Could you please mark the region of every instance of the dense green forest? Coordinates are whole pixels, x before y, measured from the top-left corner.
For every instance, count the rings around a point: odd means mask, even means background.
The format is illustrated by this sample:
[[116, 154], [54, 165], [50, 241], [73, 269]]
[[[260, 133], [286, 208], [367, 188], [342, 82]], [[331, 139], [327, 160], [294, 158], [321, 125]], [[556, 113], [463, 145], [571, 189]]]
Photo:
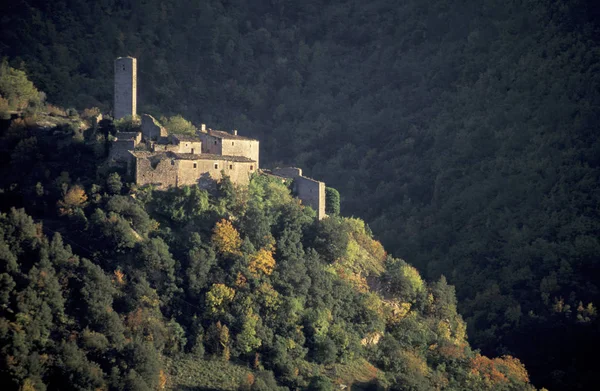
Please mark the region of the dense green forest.
[[290, 183], [256, 172], [248, 186], [236, 186], [226, 176], [210, 191], [193, 186], [160, 191], [130, 183], [128, 174], [106, 160], [113, 129], [128, 125], [107, 119], [94, 123], [97, 110], [66, 110], [43, 103], [43, 97], [23, 73], [3, 63], [0, 69], [0, 92], [5, 106], [0, 131], [0, 383], [8, 390], [282, 390], [291, 389], [330, 390], [348, 387], [353, 390], [535, 390], [521, 361], [509, 355], [490, 359], [468, 346], [465, 323], [458, 313], [454, 289], [444, 277], [427, 284], [414, 267], [387, 254], [363, 220], [337, 216], [337, 191], [329, 190], [330, 216], [319, 221], [315, 211], [292, 196]]
[[303, 1], [119, 1], [13, 1], [0, 4], [0, 56], [6, 56], [13, 67], [25, 70], [51, 102], [79, 109], [96, 106], [109, 111], [112, 94], [112, 62], [116, 56], [132, 55], [138, 58], [140, 111], [167, 116], [179, 113], [192, 121], [226, 129], [238, 128], [261, 140], [261, 161], [268, 165], [292, 162], [341, 191], [343, 215], [361, 216], [393, 256], [409, 260], [432, 282], [444, 275], [457, 289], [458, 309], [468, 323], [471, 344], [491, 355], [514, 354], [524, 361], [535, 384], [556, 389], [586, 389], [595, 387], [595, 357], [600, 338], [596, 309], [599, 299], [599, 145], [597, 127], [600, 122], [598, 6], [587, 0], [443, 1]]

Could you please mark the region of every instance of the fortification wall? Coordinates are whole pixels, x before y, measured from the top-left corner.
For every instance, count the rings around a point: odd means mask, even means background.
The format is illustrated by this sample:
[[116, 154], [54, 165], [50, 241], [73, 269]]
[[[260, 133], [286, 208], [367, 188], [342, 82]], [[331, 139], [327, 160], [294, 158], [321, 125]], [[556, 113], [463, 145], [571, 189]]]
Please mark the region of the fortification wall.
[[114, 65], [114, 119], [120, 119], [127, 116], [137, 116], [137, 59], [130, 57], [120, 57], [115, 60]]
[[136, 159], [135, 170], [135, 180], [138, 185], [155, 184], [160, 189], [165, 189], [171, 186], [177, 186], [178, 174], [178, 161], [173, 159], [166, 159], [160, 160], [158, 157], [154, 158], [139, 157]]
[[155, 118], [145, 113], [142, 117], [141, 126], [143, 138], [148, 141], [151, 140], [156, 140], [162, 137], [167, 137], [168, 133], [166, 129], [162, 126], [160, 124]]
[[301, 176], [294, 178], [294, 188], [298, 198], [306, 205], [312, 207], [317, 212], [317, 216], [319, 220], [323, 219], [326, 215], [325, 210], [325, 183], [308, 178]]
[[256, 167], [259, 168], [259, 142], [256, 140], [222, 139], [221, 153], [222, 155], [231, 156], [240, 156], [247, 157], [251, 159], [256, 161]]
[[272, 170], [273, 174], [287, 178], [295, 178], [301, 176], [302, 176], [302, 170], [301, 168], [293, 167], [285, 167], [283, 168], [276, 168]]

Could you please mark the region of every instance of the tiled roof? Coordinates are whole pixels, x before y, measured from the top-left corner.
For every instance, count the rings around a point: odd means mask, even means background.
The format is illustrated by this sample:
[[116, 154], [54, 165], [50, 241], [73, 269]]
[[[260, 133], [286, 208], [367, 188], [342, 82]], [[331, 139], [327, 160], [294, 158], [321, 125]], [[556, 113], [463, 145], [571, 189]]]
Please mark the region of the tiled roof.
[[173, 134], [172, 137], [177, 139], [180, 141], [196, 142], [200, 142], [201, 140], [198, 136], [185, 134]]
[[250, 163], [256, 161], [247, 157], [239, 156], [233, 156], [210, 154], [204, 154], [176, 153], [172, 153], [176, 159], [185, 160], [217, 160], [222, 161], [245, 162]]
[[129, 151], [136, 157], [141, 158], [155, 158], [164, 159], [187, 160], [204, 160], [227, 161], [238, 162], [255, 163], [255, 160], [246, 157], [240, 156], [230, 156], [210, 154], [201, 154], [181, 153], [177, 153], [168, 151], [164, 152], [133, 151]]
[[250, 140], [255, 141], [257, 140], [246, 137], [237, 135], [224, 131], [208, 129], [208, 134], [214, 137], [220, 138], [223, 139], [244, 140]]

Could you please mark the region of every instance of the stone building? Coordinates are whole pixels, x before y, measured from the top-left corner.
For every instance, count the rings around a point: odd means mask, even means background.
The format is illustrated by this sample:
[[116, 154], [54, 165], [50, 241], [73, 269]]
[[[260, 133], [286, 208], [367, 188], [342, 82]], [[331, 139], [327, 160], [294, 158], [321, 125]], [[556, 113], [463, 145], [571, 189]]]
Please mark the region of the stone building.
[[179, 153], [184, 153], [195, 154], [201, 153], [202, 143], [201, 139], [197, 136], [185, 135], [177, 134], [179, 135], [172, 135], [171, 138], [173, 144], [177, 144], [179, 147]]
[[[195, 184], [203, 188], [212, 188], [226, 174], [234, 184], [248, 185], [251, 175], [259, 170], [259, 141], [239, 135], [236, 129], [231, 132], [209, 129], [204, 124], [196, 135], [169, 135], [167, 130], [152, 116], [143, 113], [140, 132], [118, 132], [112, 145], [109, 158], [116, 162], [126, 163], [130, 174], [138, 185], [152, 184], [161, 189]], [[115, 60], [115, 94], [114, 119], [136, 115], [137, 73], [137, 63], [135, 58], [123, 57]], [[319, 219], [325, 218], [325, 184], [302, 175], [301, 168], [290, 167], [274, 169], [270, 174], [282, 179], [293, 179], [293, 192], [305, 204], [316, 210]]]
[[142, 137], [141, 132], [118, 132], [115, 138], [112, 143], [109, 155], [109, 159], [115, 161], [122, 161], [127, 162], [130, 158], [129, 151], [134, 150], [141, 143]]
[[204, 125], [198, 135], [202, 141], [202, 152], [216, 155], [239, 156], [245, 156], [255, 161], [257, 170], [259, 165], [259, 142], [256, 140], [241, 136], [237, 134], [237, 130], [233, 130], [231, 133], [223, 131], [209, 129], [205, 130]]
[[303, 203], [311, 207], [317, 212], [317, 216], [319, 220], [323, 219], [326, 215], [326, 200], [325, 183], [306, 177], [302, 175], [302, 169], [294, 167], [287, 167], [285, 168], [276, 168], [271, 171], [272, 174], [280, 177], [292, 179], [293, 183], [292, 190]]
[[131, 151], [134, 166], [132, 170], [136, 184], [141, 185], [151, 184], [155, 185], [160, 189], [165, 189], [172, 186], [197, 185], [202, 188], [212, 188], [225, 175], [229, 176], [232, 182], [241, 185], [248, 185], [251, 176], [256, 170], [256, 162], [249, 158], [241, 156], [224, 156], [220, 155], [165, 152]]
[[[109, 158], [116, 163], [125, 163], [129, 173], [138, 185], [154, 184], [161, 189], [170, 187], [196, 184], [203, 188], [212, 188], [226, 174], [234, 184], [247, 185], [251, 175], [258, 170], [258, 161], [259, 141], [221, 131], [211, 130], [215, 136], [206, 139], [200, 131], [197, 135], [177, 134], [169, 135], [166, 129], [155, 119], [148, 115], [142, 115], [141, 132], [118, 132], [112, 144]], [[212, 147], [208, 153], [204, 147], [205, 142], [210, 142]]]
[[120, 119], [127, 116], [137, 116], [137, 59], [130, 57], [118, 57], [114, 63], [114, 119]]

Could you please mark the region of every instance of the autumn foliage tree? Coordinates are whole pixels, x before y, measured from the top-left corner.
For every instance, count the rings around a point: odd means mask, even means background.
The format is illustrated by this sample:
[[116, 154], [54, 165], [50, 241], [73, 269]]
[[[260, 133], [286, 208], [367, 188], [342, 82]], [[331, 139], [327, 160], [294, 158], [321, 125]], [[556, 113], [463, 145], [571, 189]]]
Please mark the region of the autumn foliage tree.
[[228, 220], [222, 218], [215, 226], [213, 233], [212, 240], [219, 253], [226, 255], [239, 255], [242, 242], [241, 238], [238, 232]]
[[223, 284], [213, 284], [211, 288], [206, 295], [206, 303], [209, 313], [214, 314], [221, 314], [225, 312], [225, 308], [233, 299], [235, 295], [235, 290], [232, 288], [230, 288]]
[[272, 274], [276, 263], [273, 257], [273, 251], [263, 248], [258, 251], [251, 259], [248, 268], [250, 272], [253, 276], [258, 278], [262, 274], [268, 276]]
[[72, 214], [75, 209], [84, 207], [86, 203], [88, 198], [85, 191], [82, 187], [78, 185], [73, 185], [67, 192], [64, 196], [62, 200], [59, 200], [57, 204], [59, 209], [59, 214], [64, 215]]

